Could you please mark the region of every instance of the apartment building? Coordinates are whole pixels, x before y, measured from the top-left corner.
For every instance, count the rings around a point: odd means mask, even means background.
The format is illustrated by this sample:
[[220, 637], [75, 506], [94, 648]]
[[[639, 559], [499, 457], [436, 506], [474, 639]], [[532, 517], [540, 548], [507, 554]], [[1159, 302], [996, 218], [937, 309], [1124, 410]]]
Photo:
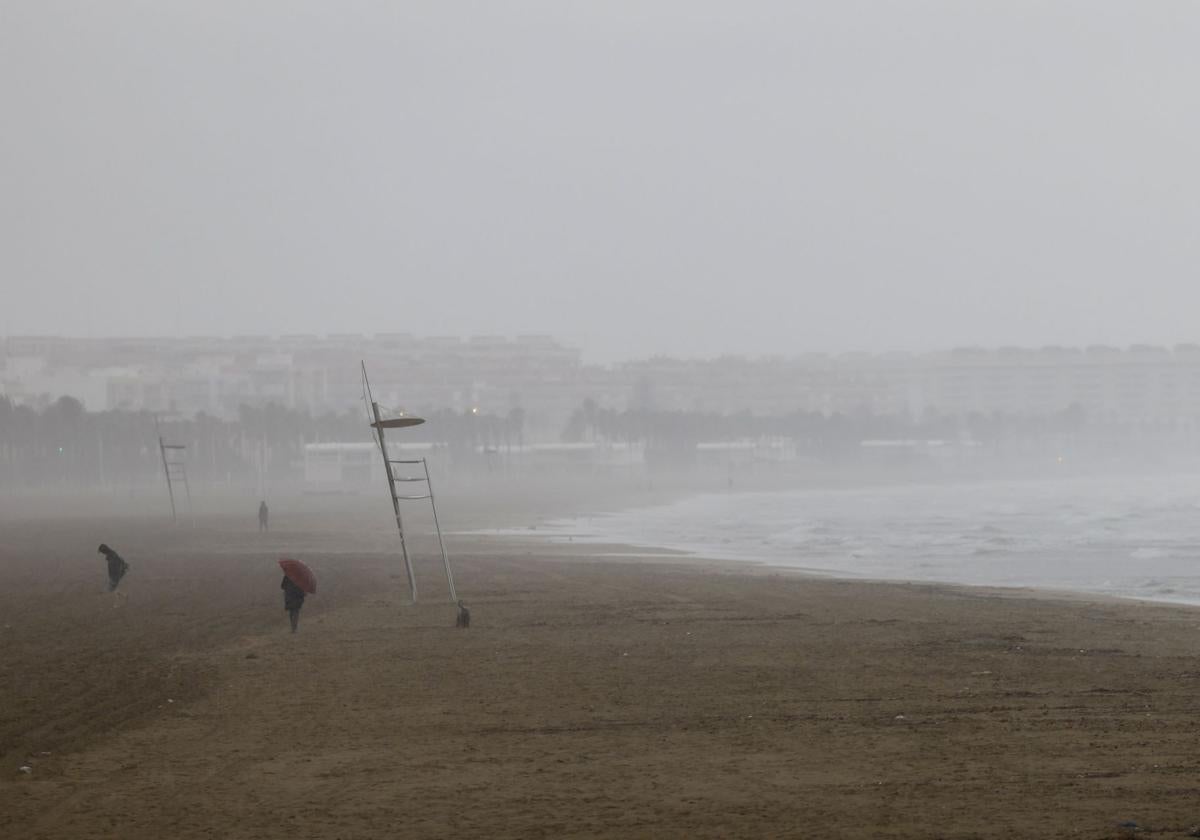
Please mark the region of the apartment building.
[[367, 362], [375, 397], [384, 407], [419, 412], [445, 408], [501, 415], [520, 408], [526, 416], [525, 431], [530, 441], [556, 441], [569, 415], [587, 398], [616, 411], [634, 408], [776, 415], [797, 411], [905, 416], [991, 414], [1046, 416], [1078, 405], [1091, 423], [1192, 426], [1200, 417], [1200, 346], [960, 349], [923, 355], [811, 354], [793, 357], [689, 359], [653, 358], [609, 366], [584, 365], [580, 351], [543, 336], [417, 337], [403, 332], [370, 335], [75, 339], [31, 336], [0, 339], [0, 394], [35, 405], [69, 393], [92, 410], [123, 409], [235, 417], [240, 405], [276, 404], [316, 413], [362, 410], [361, 360]]

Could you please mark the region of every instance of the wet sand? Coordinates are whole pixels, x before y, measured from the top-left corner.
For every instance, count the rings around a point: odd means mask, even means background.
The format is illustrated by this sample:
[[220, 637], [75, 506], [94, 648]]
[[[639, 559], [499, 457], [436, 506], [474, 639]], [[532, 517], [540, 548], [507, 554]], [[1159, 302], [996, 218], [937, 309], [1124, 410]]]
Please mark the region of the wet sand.
[[[1200, 820], [1200, 613], [1190, 608], [936, 587], [818, 580], [766, 569], [660, 558], [616, 558], [599, 548], [458, 536], [451, 541], [460, 593], [472, 607], [473, 626], [459, 632], [439, 581], [433, 542], [415, 539], [424, 603], [406, 607], [404, 581], [386, 524], [283, 514], [269, 535], [257, 534], [251, 518], [202, 517], [196, 528], [174, 528], [160, 519], [5, 522], [0, 566], [0, 838], [684, 837], [927, 838], [1119, 837], [1118, 822], [1131, 820], [1163, 837], [1181, 837]], [[322, 590], [304, 607], [299, 635], [288, 634], [274, 558], [283, 553], [307, 560], [317, 570]], [[105, 592], [99, 539], [113, 543], [133, 565], [121, 607]], [[501, 513], [477, 512], [469, 524], [494, 523]]]

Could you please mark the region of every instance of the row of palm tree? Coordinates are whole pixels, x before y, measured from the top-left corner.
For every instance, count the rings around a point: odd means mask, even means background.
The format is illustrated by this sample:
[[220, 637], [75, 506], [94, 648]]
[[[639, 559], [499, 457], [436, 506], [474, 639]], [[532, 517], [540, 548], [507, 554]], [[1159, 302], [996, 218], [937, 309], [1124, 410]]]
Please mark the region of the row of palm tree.
[[[186, 464], [191, 480], [201, 482], [248, 483], [296, 477], [302, 468], [305, 443], [371, 441], [371, 433], [362, 410], [315, 415], [278, 405], [241, 406], [236, 419], [223, 419], [201, 412], [190, 418], [124, 411], [88, 412], [79, 401], [68, 395], [38, 410], [0, 396], [0, 487], [24, 487], [86, 485], [122, 486], [161, 480], [159, 438], [187, 447]], [[698, 411], [605, 408], [588, 398], [570, 415], [561, 435], [565, 441], [607, 441], [646, 445], [647, 463], [685, 465], [693, 459], [698, 442], [773, 438], [791, 441], [798, 452], [835, 460], [856, 450], [867, 439], [969, 439], [992, 446], [1004, 441], [1058, 441], [1077, 434], [1086, 426], [1084, 414], [1077, 406], [1039, 418], [1003, 414], [950, 416], [928, 411], [921, 419], [868, 413], [838, 414], [798, 411], [770, 416], [742, 412], [726, 414]], [[491, 466], [493, 454], [524, 444], [526, 413], [518, 407], [503, 415], [471, 410], [442, 409], [425, 412], [428, 423], [406, 430], [404, 440], [440, 444], [449, 467]]]
[[[236, 419], [226, 420], [201, 412], [189, 418], [138, 411], [86, 411], [81, 401], [66, 395], [38, 410], [0, 396], [0, 488], [94, 486], [123, 487], [162, 479], [159, 440], [186, 447], [185, 461], [191, 482], [245, 483], [295, 477], [302, 469], [305, 443], [371, 441], [371, 432], [361, 411], [314, 415], [275, 404], [241, 407]], [[405, 440], [440, 443], [458, 462], [470, 462], [480, 449], [494, 449], [523, 442], [525, 414], [517, 408], [502, 416], [484, 412], [443, 409], [428, 413], [429, 423], [406, 431]]]

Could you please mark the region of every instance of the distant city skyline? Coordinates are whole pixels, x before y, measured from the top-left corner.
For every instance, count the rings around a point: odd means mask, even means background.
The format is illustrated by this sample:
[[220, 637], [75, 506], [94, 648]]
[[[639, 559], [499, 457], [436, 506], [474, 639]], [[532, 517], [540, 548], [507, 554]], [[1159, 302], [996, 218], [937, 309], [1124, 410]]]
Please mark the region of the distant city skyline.
[[72, 339], [48, 337], [9, 338], [0, 343], [0, 394], [17, 404], [42, 405], [64, 395], [76, 397], [90, 410], [123, 409], [234, 417], [246, 406], [275, 404], [315, 414], [353, 410], [361, 405], [360, 359], [367, 361], [377, 401], [394, 409], [471, 411], [501, 416], [522, 411], [531, 437], [554, 440], [571, 414], [587, 401], [610, 409], [691, 411], [781, 416], [799, 412], [920, 418], [930, 413], [958, 416], [1004, 414], [1047, 417], [1075, 408], [1099, 424], [1177, 424], [1200, 428], [1200, 345], [1066, 348], [962, 348], [927, 354], [811, 354], [792, 357], [648, 358], [610, 365], [587, 363], [579, 350], [546, 336], [424, 337], [392, 334], [329, 336]]
[[725, 357], [753, 359], [791, 359], [814, 355], [840, 356], [860, 354], [885, 357], [892, 355], [929, 356], [964, 350], [980, 350], [991, 352], [1007, 350], [1030, 351], [1052, 350], [1085, 351], [1089, 348], [1108, 348], [1124, 351], [1145, 347], [1166, 349], [1200, 347], [1200, 328], [1192, 336], [1170, 341], [1135, 340], [1131, 341], [1091, 341], [1071, 343], [1062, 340], [1023, 344], [1011, 341], [990, 343], [970, 342], [948, 345], [873, 348], [869, 346], [821, 347], [784, 352], [761, 352], [739, 351], [683, 353], [659, 352], [637, 354], [633, 352], [606, 354], [590, 352], [586, 345], [550, 331], [457, 333], [424, 333], [402, 330], [360, 331], [291, 331], [226, 333], [144, 334], [105, 334], [71, 335], [62, 333], [36, 332], [0, 334], [0, 354], [5, 341], [42, 338], [89, 341], [176, 341], [199, 340], [229, 341], [240, 339], [292, 340], [310, 338], [320, 341], [356, 337], [369, 341], [381, 338], [401, 336], [420, 341], [437, 340], [468, 342], [474, 339], [494, 339], [512, 341], [524, 338], [545, 339], [578, 352], [582, 363], [603, 366], [634, 363], [655, 358], [665, 358], [692, 361], [716, 360]]

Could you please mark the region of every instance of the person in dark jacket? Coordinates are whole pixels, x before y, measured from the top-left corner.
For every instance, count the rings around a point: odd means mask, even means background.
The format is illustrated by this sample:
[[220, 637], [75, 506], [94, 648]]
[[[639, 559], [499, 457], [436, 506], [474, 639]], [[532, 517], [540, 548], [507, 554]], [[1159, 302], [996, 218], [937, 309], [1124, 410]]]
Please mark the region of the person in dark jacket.
[[458, 603], [458, 611], [456, 623], [456, 627], [466, 629], [470, 627], [470, 611], [463, 601], [459, 599]]
[[299, 612], [304, 603], [305, 593], [301, 588], [285, 575], [281, 584], [284, 595], [284, 609], [288, 612], [291, 626], [291, 633], [297, 632]]
[[264, 499], [260, 504], [258, 511], [259, 532], [269, 531], [268, 523], [269, 509]]
[[129, 567], [126, 561], [114, 550], [105, 544], [100, 544], [98, 552], [106, 556], [109, 583], [108, 591], [112, 592], [116, 590], [120, 582], [127, 572]]

